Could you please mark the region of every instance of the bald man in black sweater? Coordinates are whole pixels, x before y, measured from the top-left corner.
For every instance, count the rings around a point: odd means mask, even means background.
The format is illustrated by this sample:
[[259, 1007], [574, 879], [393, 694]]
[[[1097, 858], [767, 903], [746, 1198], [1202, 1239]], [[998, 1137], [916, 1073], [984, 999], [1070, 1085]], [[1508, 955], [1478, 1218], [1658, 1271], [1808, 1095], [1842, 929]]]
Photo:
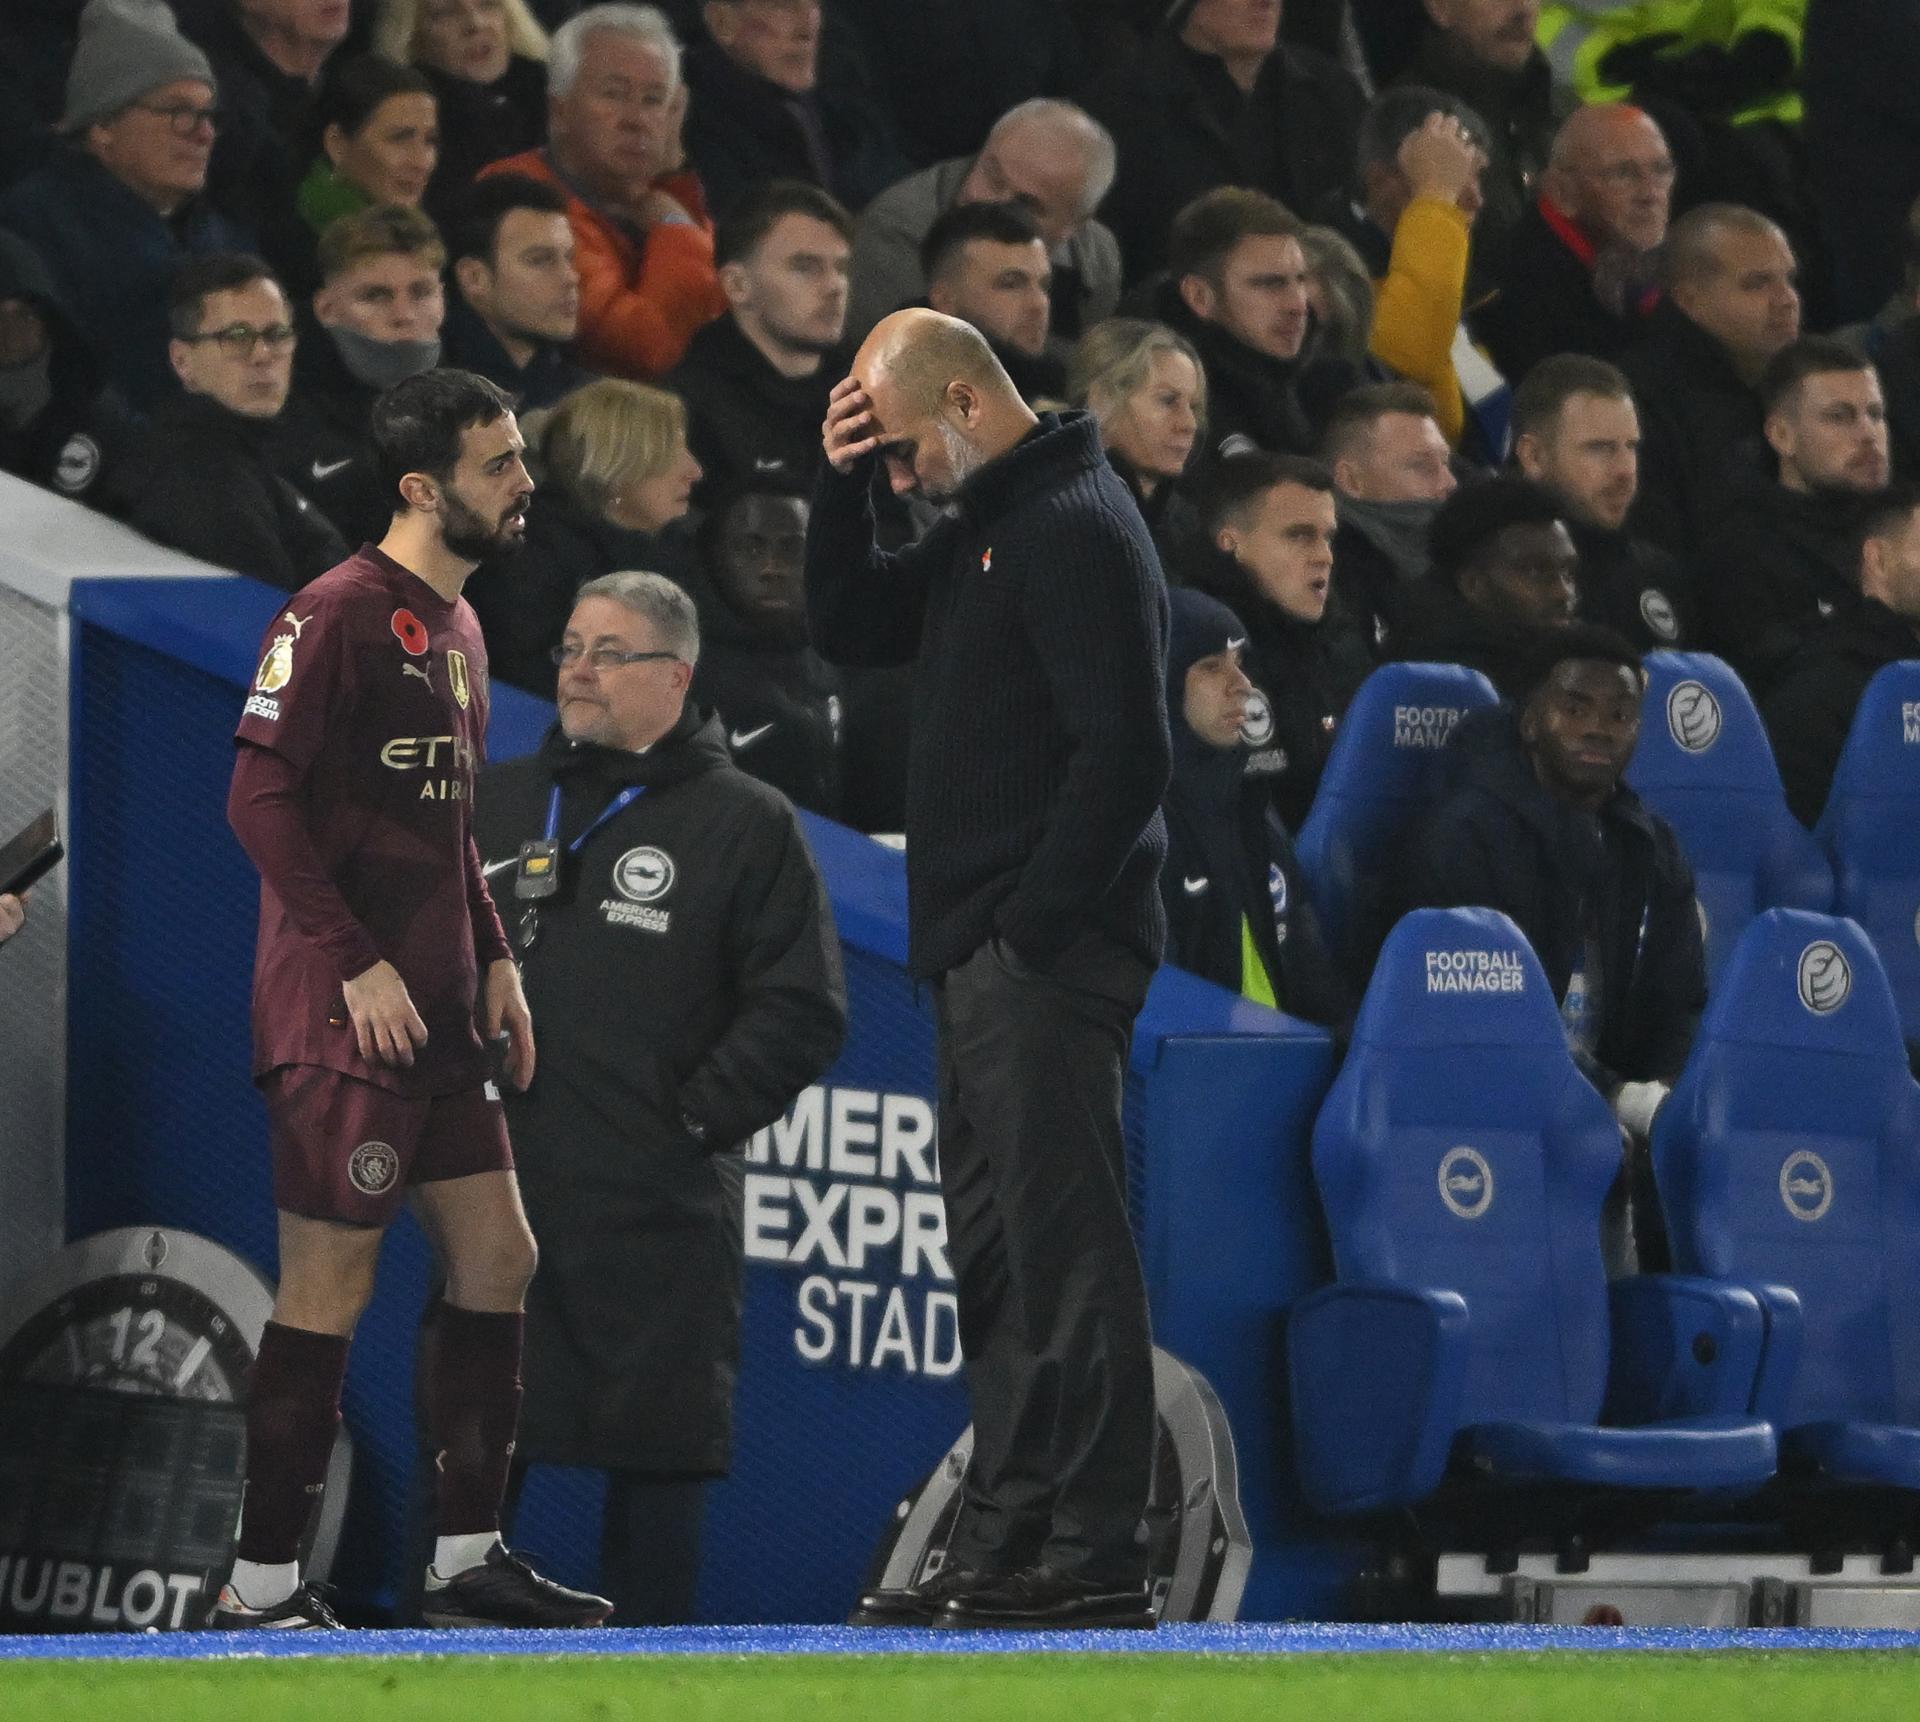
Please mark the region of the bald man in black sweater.
[[[907, 813], [910, 969], [933, 986], [939, 1039], [940, 1159], [976, 1442], [944, 1568], [925, 1583], [863, 1596], [856, 1622], [964, 1626], [1152, 1626], [1144, 1544], [1134, 1538], [1147, 1498], [1155, 1423], [1145, 1288], [1127, 1217], [1121, 1101], [1132, 1027], [1165, 940], [1157, 878], [1167, 842], [1159, 808], [1171, 767], [1163, 672], [1167, 627], [1166, 586], [1145, 524], [1085, 414], [1034, 416], [976, 330], [935, 312], [913, 309], [882, 321], [832, 394], [807, 553], [809, 618], [817, 650], [849, 668], [917, 662]], [[894, 554], [875, 547], [868, 491], [882, 474], [893, 491], [955, 506], [921, 542]]]

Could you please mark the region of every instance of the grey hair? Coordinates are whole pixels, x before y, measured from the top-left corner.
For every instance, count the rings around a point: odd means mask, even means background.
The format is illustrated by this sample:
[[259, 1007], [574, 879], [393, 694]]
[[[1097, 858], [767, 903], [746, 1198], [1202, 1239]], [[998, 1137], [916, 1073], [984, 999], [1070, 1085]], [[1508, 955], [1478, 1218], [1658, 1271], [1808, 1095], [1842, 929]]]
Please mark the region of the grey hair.
[[628, 37], [655, 51], [666, 63], [670, 87], [677, 89], [681, 81], [681, 46], [666, 15], [655, 6], [612, 1], [594, 5], [577, 14], [552, 35], [549, 56], [547, 86], [550, 97], [567, 95], [581, 70], [587, 36], [599, 31]]
[[576, 592], [575, 601], [604, 597], [621, 605], [650, 623], [661, 646], [691, 666], [697, 662], [701, 648], [697, 610], [686, 590], [665, 576], [654, 572], [619, 571], [585, 582]]
[[1043, 125], [1057, 135], [1071, 138], [1082, 151], [1086, 174], [1086, 191], [1080, 207], [1083, 216], [1091, 215], [1107, 197], [1117, 174], [1117, 151], [1115, 141], [1106, 128], [1079, 106], [1057, 98], [1037, 97], [1022, 102], [1003, 114], [992, 127], [988, 142], [1023, 124]]

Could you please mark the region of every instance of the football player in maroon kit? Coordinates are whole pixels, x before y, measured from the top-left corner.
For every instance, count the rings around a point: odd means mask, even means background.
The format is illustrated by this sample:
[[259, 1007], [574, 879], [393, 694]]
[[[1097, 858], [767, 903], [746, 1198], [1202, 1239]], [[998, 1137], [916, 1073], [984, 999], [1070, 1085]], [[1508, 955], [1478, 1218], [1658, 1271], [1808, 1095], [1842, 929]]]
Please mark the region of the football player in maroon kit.
[[383, 1233], [409, 1197], [441, 1260], [446, 1290], [424, 1361], [421, 1402], [437, 1464], [437, 1533], [423, 1615], [429, 1625], [572, 1626], [601, 1624], [611, 1604], [544, 1579], [500, 1543], [498, 1517], [518, 1418], [523, 1297], [536, 1263], [481, 1029], [506, 1042], [505, 1079], [524, 1088], [536, 1061], [530, 1013], [470, 835], [471, 798], [490, 705], [483, 639], [461, 588], [483, 558], [517, 547], [533, 490], [509, 396], [474, 374], [439, 369], [398, 384], [374, 404], [372, 432], [395, 509], [388, 533], [295, 594], [271, 626], [240, 724], [228, 816], [263, 879], [253, 1001], [254, 1071], [268, 1104], [281, 1268], [279, 1291], [252, 1373], [239, 1559], [208, 1620], [212, 1627], [330, 1628], [340, 1624], [298, 1572], [298, 1550], [335, 1436], [350, 1336], [372, 1292]]

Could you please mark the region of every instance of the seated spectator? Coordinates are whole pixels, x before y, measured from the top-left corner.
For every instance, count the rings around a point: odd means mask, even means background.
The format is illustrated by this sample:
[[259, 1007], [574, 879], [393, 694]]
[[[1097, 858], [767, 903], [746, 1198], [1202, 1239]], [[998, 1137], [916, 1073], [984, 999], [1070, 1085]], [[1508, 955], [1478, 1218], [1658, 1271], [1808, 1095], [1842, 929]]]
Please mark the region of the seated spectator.
[[1743, 446], [1758, 445], [1763, 414], [1755, 388], [1770, 359], [1799, 335], [1800, 311], [1796, 261], [1784, 234], [1770, 219], [1736, 205], [1699, 205], [1674, 222], [1661, 252], [1660, 283], [1665, 295], [1646, 320], [1646, 331], [1617, 361], [1632, 385], [1643, 433], [1640, 483], [1632, 515], [1633, 528], [1692, 568], [1698, 567], [1726, 499], [1728, 484]]
[[1326, 413], [1337, 398], [1361, 379], [1341, 360], [1320, 357], [1314, 347], [1299, 222], [1275, 200], [1258, 192], [1230, 187], [1206, 194], [1181, 211], [1171, 234], [1171, 267], [1156, 300], [1163, 321], [1187, 338], [1200, 356], [1208, 386], [1209, 420], [1202, 465], [1243, 447], [1306, 455], [1316, 448]]
[[1357, 248], [1344, 234], [1330, 226], [1304, 226], [1298, 235], [1308, 270], [1307, 285], [1310, 311], [1321, 340], [1321, 351], [1352, 365], [1358, 375], [1373, 366], [1370, 353], [1376, 300], [1374, 281]]
[[320, 238], [318, 260], [321, 278], [295, 359], [292, 398], [276, 430], [275, 443], [282, 476], [316, 503], [352, 545], [382, 538], [395, 504], [381, 476], [369, 425], [373, 402], [385, 389], [440, 363], [445, 249], [431, 221], [419, 209], [381, 204], [334, 222]]
[[1067, 399], [1095, 415], [1110, 462], [1130, 487], [1153, 536], [1165, 569], [1174, 574], [1200, 529], [1199, 516], [1178, 488], [1206, 418], [1206, 383], [1197, 356], [1187, 341], [1161, 324], [1117, 317], [1095, 325], [1076, 346], [1067, 376]]
[[555, 33], [549, 67], [549, 145], [495, 162], [486, 172], [525, 174], [566, 190], [581, 287], [581, 318], [576, 357], [594, 369], [624, 376], [661, 377], [679, 363], [695, 330], [726, 310], [713, 261], [713, 231], [700, 181], [686, 164], [680, 136], [687, 108], [678, 41], [655, 7], [614, 3], [587, 7]]
[[1159, 882], [1168, 920], [1165, 961], [1290, 1015], [1331, 1026], [1346, 1016], [1342, 985], [1321, 940], [1290, 839], [1257, 778], [1248, 774], [1245, 732], [1254, 691], [1243, 665], [1248, 630], [1228, 607], [1196, 589], [1174, 589], [1171, 602], [1167, 681], [1173, 767], [1164, 807], [1169, 843]]
[[81, 35], [68, 78], [60, 144], [43, 164], [0, 196], [0, 225], [26, 241], [38, 254], [64, 307], [93, 344], [107, 381], [138, 411], [146, 411], [178, 391], [166, 359], [166, 291], [174, 269], [188, 256], [236, 248], [243, 236], [202, 197], [215, 136], [215, 87], [207, 56], [173, 28], [171, 16], [157, 0], [92, 0], [82, 17]]
[[87, 501], [122, 457], [136, 430], [132, 415], [116, 392], [105, 386], [93, 350], [61, 307], [44, 266], [25, 242], [0, 230], [0, 471]]
[[1372, 103], [1362, 128], [1355, 177], [1357, 196], [1338, 199], [1330, 213], [1373, 272], [1376, 293], [1370, 352], [1390, 373], [1428, 389], [1448, 443], [1465, 446], [1482, 460], [1497, 460], [1503, 450], [1509, 393], [1499, 373], [1474, 347], [1461, 321], [1467, 306], [1472, 229], [1481, 205], [1481, 186], [1489, 145], [1484, 124], [1470, 109], [1439, 92], [1408, 85], [1385, 92]]
[[564, 192], [546, 182], [502, 173], [470, 186], [451, 208], [446, 234], [455, 293], [444, 325], [444, 362], [479, 374], [518, 397], [523, 409], [546, 407], [591, 378], [568, 358], [566, 348], [577, 333], [580, 311], [579, 279], [574, 266], [575, 244]]
[[1357, 388], [1337, 402], [1329, 421], [1322, 451], [1334, 478], [1339, 527], [1334, 548], [1344, 606], [1365, 626], [1377, 647], [1390, 636], [1405, 592], [1425, 578], [1429, 570], [1427, 535], [1437, 511], [1458, 486], [1431, 396], [1416, 383], [1389, 383]]
[[624, 569], [661, 573], [686, 586], [695, 576], [691, 542], [677, 524], [685, 519], [700, 469], [686, 447], [686, 410], [676, 395], [621, 379], [599, 379], [568, 395], [552, 408], [527, 415], [522, 424], [538, 489], [527, 520], [522, 553], [508, 561], [483, 563], [464, 589], [486, 632], [491, 670], [497, 679], [545, 696], [553, 683], [551, 651], [559, 643], [579, 585]]
[[973, 325], [985, 338], [1027, 403], [1058, 402], [1065, 390], [1064, 365], [1049, 351], [1051, 263], [1037, 224], [1022, 205], [1010, 202], [958, 205], [942, 214], [930, 229], [921, 254], [931, 307]]
[[1732, 489], [1701, 566], [1703, 623], [1709, 644], [1735, 667], [1758, 699], [1803, 642], [1829, 617], [1850, 612], [1858, 601], [1858, 537], [1863, 505], [1886, 485], [1889, 475], [1888, 433], [1879, 380], [1872, 366], [1842, 341], [1817, 336], [1801, 338], [1777, 354], [1758, 385], [1771, 468], [1743, 473]]
[[1120, 242], [1128, 280], [1142, 280], [1169, 262], [1168, 237], [1177, 215], [1203, 194], [1227, 185], [1265, 192], [1294, 211], [1315, 209], [1351, 175], [1365, 97], [1352, 74], [1322, 54], [1278, 41], [1281, 7], [1270, 0], [1184, 0], [1164, 12], [1166, 22], [1128, 61], [1098, 78], [1085, 95], [1085, 105], [1116, 140], [1120, 172], [1104, 214]]
[[1639, 109], [1618, 104], [1578, 108], [1559, 130], [1538, 193], [1514, 226], [1499, 294], [1475, 314], [1473, 326], [1506, 376], [1518, 380], [1550, 355], [1567, 352], [1613, 360], [1636, 338], [1655, 299], [1655, 255], [1667, 233], [1675, 176], [1675, 162], [1658, 124]]
[[1448, 748], [1457, 762], [1457, 782], [1402, 846], [1408, 907], [1485, 907], [1510, 915], [1537, 954], [1561, 1011], [1574, 1056], [1633, 1136], [1644, 1138], [1661, 1100], [1685, 1062], [1706, 996], [1704, 953], [1691, 868], [1671, 827], [1636, 798], [1623, 776], [1638, 741], [1645, 676], [1637, 650], [1611, 630], [1579, 623], [1541, 637], [1525, 674], [1513, 686], [1514, 705], [1472, 713], [1454, 729]]
[[730, 312], [697, 332], [684, 360], [667, 381], [689, 406], [689, 443], [705, 474], [697, 499], [704, 509], [707, 492], [736, 491], [754, 471], [782, 470], [809, 484], [820, 459], [820, 431], [830, 391], [845, 367], [828, 361], [841, 347], [845, 327], [852, 221], [824, 190], [798, 182], [776, 182], [742, 201], [718, 226], [715, 255]]
[[381, 0], [372, 34], [373, 50], [396, 64], [411, 65], [425, 76], [437, 101], [440, 130], [439, 164], [427, 194], [428, 208], [439, 218], [489, 162], [541, 146], [546, 137], [546, 84], [547, 36], [523, 0]]
[[1553, 493], [1560, 503], [1579, 558], [1579, 615], [1613, 629], [1648, 650], [1689, 645], [1694, 633], [1695, 597], [1691, 573], [1672, 556], [1628, 530], [1627, 521], [1638, 485], [1640, 438], [1638, 417], [1628, 380], [1608, 362], [1575, 353], [1543, 359], [1516, 392], [1514, 406], [1515, 461], [1521, 472]]
[[369, 55], [330, 62], [317, 87], [303, 130], [313, 143], [309, 164], [285, 218], [270, 224], [263, 235], [287, 286], [296, 296], [309, 294], [317, 283], [315, 249], [320, 234], [337, 219], [380, 203], [420, 209], [438, 160], [439, 132], [436, 101], [426, 78], [415, 69]]
[[1316, 461], [1255, 451], [1224, 458], [1210, 477], [1203, 506], [1204, 540], [1186, 569], [1188, 582], [1229, 604], [1248, 627], [1247, 671], [1255, 686], [1247, 728], [1248, 774], [1264, 781], [1280, 819], [1290, 832], [1298, 830], [1311, 804], [1337, 728], [1355, 692], [1375, 665], [1365, 638], [1333, 596], [1335, 515], [1332, 475]]
[[687, 150], [719, 215], [772, 179], [801, 181], [831, 192], [842, 205], [857, 209], [901, 175], [909, 165], [876, 106], [868, 102], [863, 80], [840, 83], [841, 61], [822, 62], [823, 0], [706, 0], [700, 9], [706, 35], [687, 54], [686, 77], [693, 99], [687, 127]]
[[1891, 463], [1898, 477], [1920, 480], [1920, 200], [1907, 211], [1902, 239], [1903, 277], [1900, 285], [1871, 321], [1839, 331], [1841, 337], [1854, 343], [1874, 365], [1880, 375], [1888, 412]]
[[241, 254], [215, 254], [183, 265], [171, 289], [169, 358], [186, 391], [157, 410], [143, 438], [110, 482], [115, 510], [154, 541], [291, 592], [345, 559], [350, 550], [332, 523], [275, 468], [271, 439], [290, 390], [296, 336], [286, 296], [262, 259]]
[[326, 64], [348, 37], [352, 9], [346, 0], [181, 0], [176, 8], [183, 31], [204, 49], [211, 62], [220, 94], [221, 125], [211, 168], [210, 190], [213, 201], [249, 232], [263, 234], [289, 202], [308, 164], [296, 151], [306, 110]]
[[1476, 239], [1484, 279], [1504, 281], [1511, 237], [1548, 162], [1553, 137], [1578, 102], [1571, 92], [1555, 86], [1551, 68], [1534, 40], [1541, 0], [1424, 0], [1429, 25], [1412, 59], [1394, 83], [1426, 86], [1461, 100], [1485, 123], [1490, 148]]
[[1561, 503], [1551, 492], [1523, 477], [1499, 476], [1461, 487], [1439, 508], [1428, 534], [1431, 572], [1427, 580], [1407, 590], [1387, 645], [1394, 660], [1463, 664], [1484, 673], [1505, 699], [1522, 699], [1542, 632], [1567, 626], [1574, 618], [1578, 592], [1578, 560]]
[[1902, 483], [1871, 500], [1863, 518], [1859, 547], [1860, 604], [1823, 622], [1807, 639], [1770, 692], [1762, 707], [1791, 811], [1811, 830], [1823, 809], [1862, 695], [1875, 674], [1891, 662], [1920, 657], [1920, 489]]
[[692, 584], [700, 613], [702, 650], [693, 685], [693, 698], [719, 715], [736, 761], [743, 770], [782, 791], [796, 805], [828, 817], [841, 818], [841, 755], [845, 689], [843, 675], [810, 648], [806, 627], [803, 567], [812, 480], [778, 468], [740, 474], [735, 491], [715, 493], [699, 535], [701, 577]]
[[923, 300], [927, 289], [920, 253], [935, 219], [957, 205], [1014, 201], [1028, 208], [1047, 244], [1053, 269], [1052, 330], [1056, 340], [1070, 341], [1113, 312], [1121, 290], [1120, 252], [1112, 232], [1093, 216], [1112, 184], [1117, 164], [1112, 137], [1082, 110], [1066, 102], [1037, 98], [1007, 112], [994, 126], [977, 154], [936, 163], [879, 193], [860, 216], [853, 249], [849, 339], [860, 340], [885, 314]]

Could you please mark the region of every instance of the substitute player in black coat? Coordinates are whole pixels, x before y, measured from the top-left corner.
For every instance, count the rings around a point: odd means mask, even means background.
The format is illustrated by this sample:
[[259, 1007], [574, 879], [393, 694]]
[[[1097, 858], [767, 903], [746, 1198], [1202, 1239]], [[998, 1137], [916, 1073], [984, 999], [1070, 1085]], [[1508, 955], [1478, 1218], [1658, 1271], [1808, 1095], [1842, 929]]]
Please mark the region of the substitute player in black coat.
[[481, 782], [475, 833], [497, 883], [543, 1037], [539, 1074], [508, 1106], [522, 1189], [542, 1257], [530, 1294], [520, 1459], [608, 1470], [601, 1573], [621, 1625], [666, 1624], [691, 1616], [706, 1482], [729, 1469], [742, 1302], [742, 1161], [734, 1150], [827, 1069], [844, 1039], [847, 997], [827, 895], [789, 803], [731, 765], [719, 722], [686, 702], [701, 640], [691, 599], [662, 575], [620, 572], [584, 586], [559, 649], [559, 723], [538, 754], [493, 770]]

